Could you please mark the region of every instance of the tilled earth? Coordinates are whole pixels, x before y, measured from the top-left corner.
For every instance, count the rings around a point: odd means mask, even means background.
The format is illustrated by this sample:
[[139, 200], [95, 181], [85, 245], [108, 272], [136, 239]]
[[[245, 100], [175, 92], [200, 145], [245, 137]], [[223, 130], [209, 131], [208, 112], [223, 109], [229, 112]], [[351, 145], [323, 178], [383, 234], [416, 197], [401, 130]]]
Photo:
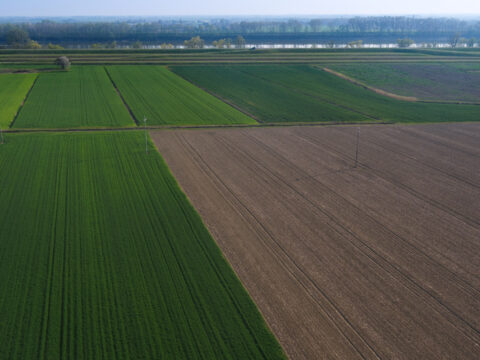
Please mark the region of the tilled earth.
[[[477, 359], [480, 352], [480, 124], [451, 124], [405, 126], [315, 127], [158, 131], [151, 134], [160, 152], [204, 221], [290, 358], [295, 359]], [[358, 162], [355, 167], [356, 138], [359, 130]]]

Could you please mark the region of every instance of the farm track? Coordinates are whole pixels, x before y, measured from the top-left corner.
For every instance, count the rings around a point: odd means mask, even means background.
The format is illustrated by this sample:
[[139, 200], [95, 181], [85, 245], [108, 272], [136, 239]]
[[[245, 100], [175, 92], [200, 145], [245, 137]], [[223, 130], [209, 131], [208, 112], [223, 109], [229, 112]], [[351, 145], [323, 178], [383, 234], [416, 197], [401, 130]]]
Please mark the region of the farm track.
[[480, 199], [480, 159], [478, 145], [480, 126], [473, 124], [451, 125], [383, 126], [361, 126], [359, 166], [353, 169], [356, 129], [352, 127], [304, 127], [151, 132], [153, 138], [177, 179], [197, 209], [289, 356], [295, 359], [328, 358], [420, 358], [427, 359], [450, 358], [474, 359], [480, 342], [480, 243], [479, 209]]

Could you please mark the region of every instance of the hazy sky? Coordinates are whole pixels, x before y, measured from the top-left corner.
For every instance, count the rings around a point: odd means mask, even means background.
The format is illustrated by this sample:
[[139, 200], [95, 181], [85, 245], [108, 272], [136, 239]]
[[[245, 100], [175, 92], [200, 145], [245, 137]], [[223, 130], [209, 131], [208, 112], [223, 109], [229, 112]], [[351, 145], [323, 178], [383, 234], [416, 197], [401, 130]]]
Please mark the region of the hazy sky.
[[336, 14], [480, 14], [480, 0], [329, 0], [239, 0], [235, 1], [215, 0], [103, 0], [82, 0], [78, 1], [52, 0], [0, 0], [0, 16], [69, 16], [92, 15], [178, 15], [182, 16], [193, 15], [311, 15]]

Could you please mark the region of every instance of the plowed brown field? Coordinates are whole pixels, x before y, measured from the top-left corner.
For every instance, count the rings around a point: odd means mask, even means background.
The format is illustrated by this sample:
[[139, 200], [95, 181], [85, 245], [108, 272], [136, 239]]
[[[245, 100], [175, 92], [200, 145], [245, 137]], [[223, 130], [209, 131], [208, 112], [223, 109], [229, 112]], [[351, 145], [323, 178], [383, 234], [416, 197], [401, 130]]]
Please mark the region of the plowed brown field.
[[277, 128], [161, 131], [152, 133], [152, 137], [182, 187], [193, 203], [291, 359], [477, 359], [480, 352], [480, 125], [474, 124], [387, 126], [362, 126], [360, 130], [359, 163], [354, 167], [356, 127], [295, 127]]

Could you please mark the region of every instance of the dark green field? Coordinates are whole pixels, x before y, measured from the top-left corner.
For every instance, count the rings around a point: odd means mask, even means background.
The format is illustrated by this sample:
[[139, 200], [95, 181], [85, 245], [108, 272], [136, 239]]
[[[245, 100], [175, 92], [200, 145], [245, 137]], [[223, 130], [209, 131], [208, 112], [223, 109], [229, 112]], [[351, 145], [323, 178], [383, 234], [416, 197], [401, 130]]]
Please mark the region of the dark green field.
[[434, 104], [406, 102], [379, 95], [330, 74], [317, 67], [306, 65], [233, 65], [231, 66], [177, 66], [172, 68], [176, 73], [196, 84], [234, 103], [254, 115], [262, 122], [295, 122], [334, 121], [339, 122], [365, 120], [395, 122], [437, 122], [460, 121], [478, 121], [480, 117], [480, 107], [471, 105]]
[[150, 144], [150, 155], [145, 154], [143, 134], [130, 132], [104, 133], [94, 134], [8, 134], [7, 143], [0, 146], [0, 319], [0, 359], [250, 359], [284, 359], [282, 351], [249, 297], [159, 155]]
[[121, 127], [136, 126], [114, 88], [103, 67], [93, 66], [75, 66], [68, 72], [54, 72], [38, 74], [38, 79], [14, 124], [15, 128], [63, 128], [86, 127]]
[[398, 63], [394, 64], [355, 64], [333, 65], [329, 68], [335, 70], [371, 86], [393, 93], [404, 96], [412, 96], [424, 100], [436, 100], [480, 102], [480, 66], [476, 63], [449, 63], [419, 64]]
[[139, 123], [143, 125], [143, 117], [147, 117], [149, 125], [160, 125], [164, 124], [177, 125], [253, 124], [254, 120], [230, 106], [174, 74], [164, 67], [160, 66], [111, 66], [106, 69]]

